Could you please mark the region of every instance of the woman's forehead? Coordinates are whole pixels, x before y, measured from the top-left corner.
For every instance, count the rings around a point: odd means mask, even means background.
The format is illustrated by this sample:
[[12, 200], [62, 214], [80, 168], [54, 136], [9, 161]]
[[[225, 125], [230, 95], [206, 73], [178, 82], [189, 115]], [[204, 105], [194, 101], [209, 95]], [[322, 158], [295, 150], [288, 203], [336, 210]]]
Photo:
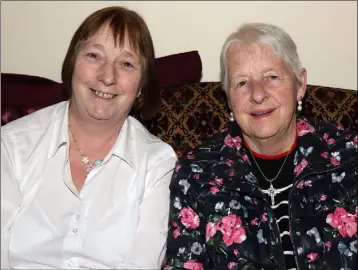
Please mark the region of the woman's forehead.
[[125, 47], [126, 49], [132, 51], [134, 55], [135, 54], [139, 55], [137, 41], [132, 39], [127, 30], [122, 31], [116, 31], [116, 32], [107, 24], [99, 28], [92, 36], [87, 39], [84, 43], [96, 43], [96, 42], [109, 44], [117, 48], [121, 48]]
[[271, 45], [265, 44], [256, 44], [244, 45], [240, 45], [233, 45], [228, 52], [227, 58], [228, 58], [227, 64], [228, 62], [229, 75], [234, 76], [239, 76], [245, 74], [252, 74], [257, 73], [261, 74], [270, 71], [274, 70], [283, 73], [291, 73], [290, 69], [286, 63], [281, 57], [277, 56]]
[[249, 61], [254, 58], [256, 59], [267, 60], [271, 59], [272, 60], [278, 60], [279, 57], [276, 55], [274, 50], [272, 46], [268, 44], [249, 43], [251, 44], [233, 44], [228, 51], [228, 55], [229, 59], [231, 59], [238, 60], [243, 62], [245, 61]]
[[271, 62], [279, 64], [283, 59], [276, 54], [272, 46], [268, 44], [240, 44], [238, 45], [233, 45], [228, 51], [227, 58], [228, 56], [228, 62], [239, 62], [242, 64], [246, 62], [251, 62], [253, 61], [258, 63], [263, 62]]

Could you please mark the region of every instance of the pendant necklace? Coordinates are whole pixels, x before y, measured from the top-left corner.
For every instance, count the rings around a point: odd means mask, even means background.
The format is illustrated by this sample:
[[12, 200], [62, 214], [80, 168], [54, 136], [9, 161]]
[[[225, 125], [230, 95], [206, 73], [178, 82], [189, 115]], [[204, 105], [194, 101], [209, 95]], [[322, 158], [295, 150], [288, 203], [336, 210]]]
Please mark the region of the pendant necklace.
[[277, 179], [283, 168], [287, 160], [289, 155], [290, 155], [290, 150], [288, 153], [279, 170], [277, 174], [274, 178], [267, 178], [261, 169], [256, 160], [250, 148], [248, 146], [248, 148], [253, 159], [257, 167], [264, 178], [264, 179], [270, 183], [270, 186], [268, 190], [262, 190], [263, 193], [268, 195], [269, 197], [270, 195], [272, 205], [275, 205], [275, 201], [274, 199], [276, 195], [282, 192], [282, 189], [278, 189], [274, 188], [272, 183]]
[[86, 170], [86, 176], [88, 175], [93, 168], [100, 166], [103, 160], [97, 159], [99, 160], [95, 160], [92, 164], [88, 158], [89, 157], [84, 155], [82, 149], [80, 148], [72, 131], [70, 124], [69, 125], [69, 129], [72, 136], [74, 140], [77, 150], [78, 154], [80, 155], [82, 159], [80, 160], [84, 163]]

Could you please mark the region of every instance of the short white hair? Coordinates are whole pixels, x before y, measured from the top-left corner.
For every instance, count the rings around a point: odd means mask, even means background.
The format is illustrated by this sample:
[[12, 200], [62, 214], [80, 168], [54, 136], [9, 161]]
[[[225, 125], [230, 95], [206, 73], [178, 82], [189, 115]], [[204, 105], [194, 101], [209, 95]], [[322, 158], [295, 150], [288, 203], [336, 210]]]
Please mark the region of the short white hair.
[[227, 38], [222, 48], [220, 58], [221, 74], [220, 76], [223, 89], [227, 94], [229, 85], [227, 58], [227, 53], [230, 47], [234, 44], [267, 44], [272, 47], [276, 55], [285, 61], [289, 68], [291, 68], [297, 79], [298, 83], [300, 82], [300, 73], [302, 66], [297, 51], [297, 46], [290, 36], [281, 28], [274, 25], [263, 23], [246, 23], [241, 26]]

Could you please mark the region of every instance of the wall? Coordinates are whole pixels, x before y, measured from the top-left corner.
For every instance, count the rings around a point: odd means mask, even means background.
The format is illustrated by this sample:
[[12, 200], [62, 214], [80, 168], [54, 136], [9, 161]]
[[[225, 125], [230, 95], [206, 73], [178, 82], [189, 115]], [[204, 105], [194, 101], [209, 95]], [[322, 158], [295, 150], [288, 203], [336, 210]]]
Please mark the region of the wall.
[[308, 70], [308, 83], [353, 89], [357, 90], [357, 1], [286, 1], [251, 1], [142, 1], [46, 1], [8, 1], [1, 3], [1, 71], [37, 75], [60, 81], [61, 65], [72, 35], [84, 18], [95, 10], [109, 5], [120, 4], [138, 11], [145, 19], [151, 31], [155, 43], [156, 55], [160, 56], [192, 50], [199, 50], [203, 64], [203, 81], [216, 81], [219, 77], [219, 56], [222, 44], [228, 35], [242, 22], [267, 22], [276, 24], [284, 28], [296, 41], [302, 62]]

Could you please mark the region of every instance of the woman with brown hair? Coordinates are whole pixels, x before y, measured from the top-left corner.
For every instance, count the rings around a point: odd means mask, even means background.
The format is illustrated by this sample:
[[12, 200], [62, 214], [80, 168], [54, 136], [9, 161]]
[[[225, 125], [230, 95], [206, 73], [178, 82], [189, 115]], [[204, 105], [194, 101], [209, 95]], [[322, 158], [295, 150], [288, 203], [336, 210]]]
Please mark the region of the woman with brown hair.
[[5, 125], [1, 131], [1, 268], [30, 269], [52, 268], [59, 269], [120, 269], [159, 268], [165, 252], [169, 196], [168, 188], [174, 165], [177, 159], [174, 151], [170, 146], [148, 132], [143, 125], [128, 114], [133, 111], [145, 118], [153, 116], [159, 101], [159, 90], [156, 85], [154, 62], [154, 51], [150, 33], [144, 21], [137, 13], [121, 7], [108, 7], [95, 12], [85, 19], [73, 36], [63, 64], [62, 79], [70, 99], [43, 109]]

